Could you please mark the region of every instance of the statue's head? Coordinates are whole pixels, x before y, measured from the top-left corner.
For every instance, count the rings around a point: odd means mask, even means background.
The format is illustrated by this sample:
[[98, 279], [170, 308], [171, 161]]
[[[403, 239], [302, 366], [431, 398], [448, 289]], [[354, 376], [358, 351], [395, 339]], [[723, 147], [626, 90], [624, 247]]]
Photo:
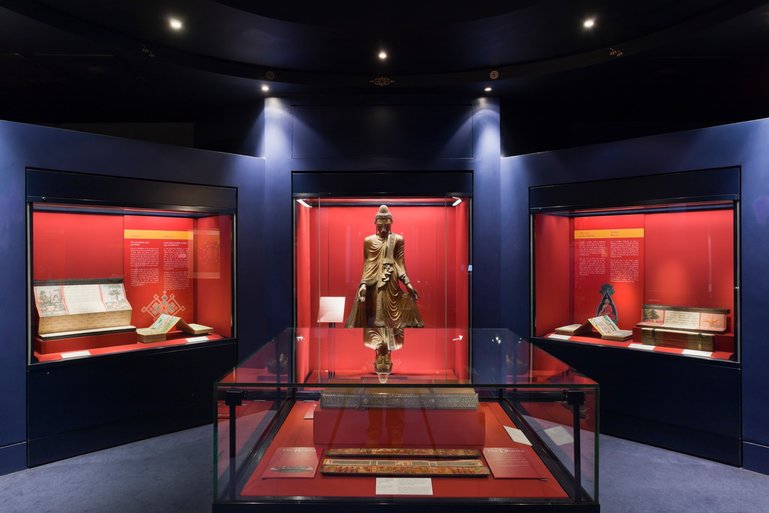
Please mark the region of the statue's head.
[[392, 214], [389, 211], [388, 207], [385, 205], [381, 205], [375, 217], [375, 221], [376, 231], [380, 236], [386, 236], [390, 233], [393, 220]]

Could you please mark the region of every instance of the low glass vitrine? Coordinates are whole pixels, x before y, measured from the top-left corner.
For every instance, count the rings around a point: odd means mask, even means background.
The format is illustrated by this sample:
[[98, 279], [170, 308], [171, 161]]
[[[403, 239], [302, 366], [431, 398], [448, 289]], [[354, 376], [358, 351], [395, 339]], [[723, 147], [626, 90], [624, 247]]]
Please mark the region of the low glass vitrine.
[[[567, 509], [571, 511], [598, 511], [598, 384], [506, 329], [461, 330], [421, 328], [395, 330], [382, 328], [348, 329], [326, 327], [283, 331], [221, 379], [216, 386], [214, 511], [291, 511], [308, 507], [331, 511], [355, 511], [377, 509], [413, 511], [416, 506], [435, 511], [503, 510], [537, 511]], [[465, 354], [471, 346], [472, 363], [457, 355]]]

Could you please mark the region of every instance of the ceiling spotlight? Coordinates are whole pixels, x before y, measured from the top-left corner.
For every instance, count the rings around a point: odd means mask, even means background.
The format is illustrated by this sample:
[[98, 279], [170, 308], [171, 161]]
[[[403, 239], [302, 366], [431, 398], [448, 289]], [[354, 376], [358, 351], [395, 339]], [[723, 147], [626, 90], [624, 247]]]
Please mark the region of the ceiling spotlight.
[[491, 92], [492, 90], [493, 89], [489, 86], [486, 86], [484, 89], [485, 92]]
[[591, 18], [586, 18], [583, 22], [583, 27], [586, 29], [592, 29], [595, 25], [595, 18], [593, 17], [589, 17]]
[[384, 50], [380, 50], [377, 56], [381, 60], [386, 60], [388, 56], [387, 52]]
[[268, 85], [264, 84], [260, 86], [262, 87], [261, 88], [262, 92], [268, 92], [270, 89]]
[[168, 21], [169, 27], [173, 30], [178, 31], [182, 29], [183, 27], [183, 23], [180, 19], [173, 17], [172, 17], [168, 19]]

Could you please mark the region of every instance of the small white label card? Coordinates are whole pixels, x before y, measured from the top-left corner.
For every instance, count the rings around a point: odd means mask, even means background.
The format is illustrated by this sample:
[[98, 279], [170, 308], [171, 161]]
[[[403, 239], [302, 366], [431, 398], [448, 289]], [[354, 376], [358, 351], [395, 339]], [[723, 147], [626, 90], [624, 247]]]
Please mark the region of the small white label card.
[[345, 297], [330, 297], [320, 296], [318, 322], [337, 323], [345, 322], [344, 315]]
[[303, 419], [308, 420], [314, 419], [314, 411], [315, 413], [316, 404], [310, 404], [305, 412]]
[[90, 351], [86, 350], [81, 350], [77, 351], [73, 351], [61, 353], [61, 357], [64, 359], [71, 358], [75, 358], [87, 356], [91, 356], [91, 355]]
[[376, 478], [376, 495], [433, 495], [432, 482], [431, 478]]
[[508, 426], [504, 426], [505, 429], [510, 437], [514, 442], [523, 444], [531, 446], [531, 443], [520, 429], [518, 429]]
[[697, 356], [712, 357], [712, 352], [698, 350], [690, 349], [684, 349], [683, 351], [682, 349], [682, 354], [686, 355]]
[[196, 336], [198, 337], [194, 337], [186, 338], [186, 343], [191, 344], [196, 343], [205, 342], [209, 341], [207, 336]]
[[654, 350], [656, 346], [646, 344], [636, 343], [629, 343], [628, 348], [638, 349], [641, 350], [652, 351]]
[[547, 336], [551, 339], [564, 340], [570, 340], [570, 336], [568, 335], [558, 334], [554, 333]]
[[544, 433], [558, 446], [560, 446], [573, 443], [574, 441], [573, 436], [562, 426], [555, 426], [544, 430]]

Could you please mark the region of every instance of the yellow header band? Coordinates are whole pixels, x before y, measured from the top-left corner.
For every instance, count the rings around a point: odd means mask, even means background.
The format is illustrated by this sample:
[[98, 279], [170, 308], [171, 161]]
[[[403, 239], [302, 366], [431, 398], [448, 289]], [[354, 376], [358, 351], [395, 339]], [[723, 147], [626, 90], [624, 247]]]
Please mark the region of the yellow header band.
[[625, 229], [611, 229], [589, 230], [574, 230], [574, 239], [601, 239], [624, 238], [644, 238], [644, 228], [629, 228]]
[[172, 230], [132, 230], [126, 229], [124, 232], [124, 239], [151, 239], [174, 240], [193, 240], [193, 231], [179, 230], [178, 231]]

